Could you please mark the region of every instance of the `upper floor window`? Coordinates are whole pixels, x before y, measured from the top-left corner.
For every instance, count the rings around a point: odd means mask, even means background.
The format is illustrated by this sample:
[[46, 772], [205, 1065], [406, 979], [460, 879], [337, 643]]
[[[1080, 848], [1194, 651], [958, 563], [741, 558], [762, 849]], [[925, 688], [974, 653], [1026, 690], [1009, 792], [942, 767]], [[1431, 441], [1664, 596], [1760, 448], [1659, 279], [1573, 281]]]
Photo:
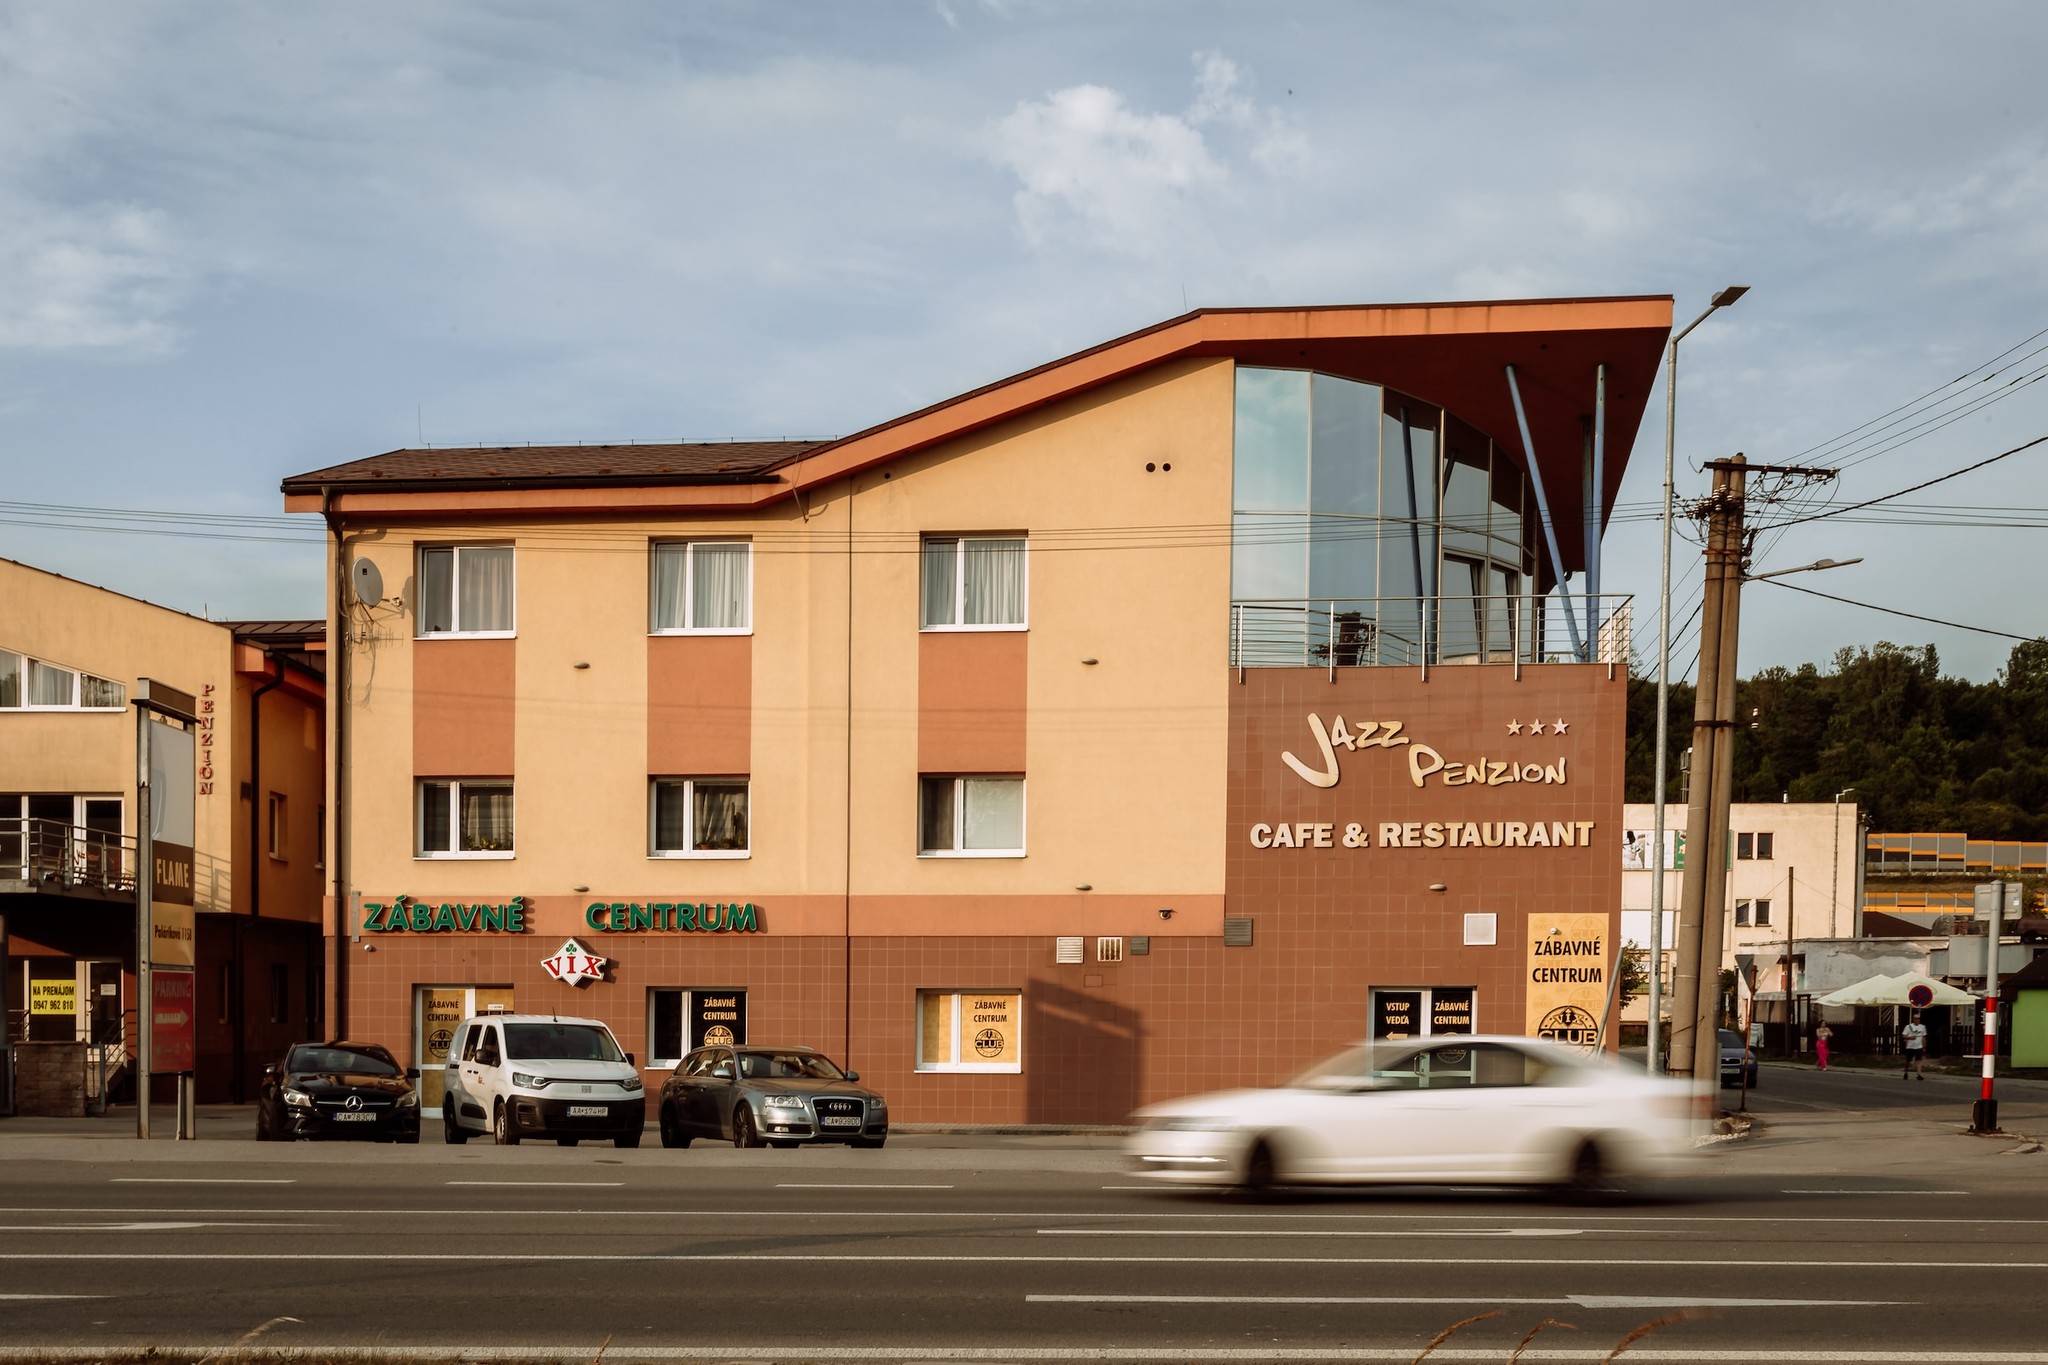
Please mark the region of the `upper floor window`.
[[655, 856], [745, 857], [749, 850], [749, 785], [746, 777], [658, 778], [652, 780], [651, 854]]
[[920, 856], [1022, 856], [1025, 850], [1024, 807], [1024, 779], [1019, 776], [948, 776], [926, 775], [920, 777]]
[[1735, 902], [1735, 924], [1739, 926], [1769, 926], [1771, 922], [1771, 901], [1767, 899], [1740, 899]]
[[1020, 537], [927, 537], [922, 544], [922, 603], [921, 624], [924, 629], [1023, 629], [1026, 624], [1027, 579], [1025, 538]]
[[0, 650], [0, 709], [61, 710], [125, 710], [126, 692], [124, 684], [6, 650]]
[[424, 858], [480, 857], [511, 857], [514, 850], [514, 786], [508, 779], [421, 779], [418, 783], [416, 818], [417, 856]]
[[510, 545], [423, 546], [419, 552], [418, 627], [419, 635], [463, 635], [508, 636], [514, 631], [514, 551]]
[[658, 542], [652, 547], [651, 564], [651, 633], [745, 633], [751, 628], [751, 544], [729, 540], [725, 542]]
[[282, 860], [287, 857], [285, 836], [286, 818], [286, 796], [273, 792], [268, 795], [268, 834], [267, 853], [270, 858]]
[[1770, 832], [1740, 833], [1736, 836], [1737, 845], [1736, 854], [1737, 860], [1774, 860], [1774, 835]]

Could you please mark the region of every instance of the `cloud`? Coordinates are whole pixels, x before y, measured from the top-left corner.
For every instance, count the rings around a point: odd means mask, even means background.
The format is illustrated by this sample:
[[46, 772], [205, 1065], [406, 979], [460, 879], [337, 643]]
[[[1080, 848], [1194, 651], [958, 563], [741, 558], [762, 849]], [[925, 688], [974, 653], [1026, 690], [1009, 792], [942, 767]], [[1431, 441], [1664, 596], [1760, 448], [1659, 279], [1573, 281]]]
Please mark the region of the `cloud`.
[[119, 203], [69, 209], [27, 204], [0, 221], [0, 347], [18, 351], [120, 351], [160, 355], [175, 348], [180, 333], [167, 319], [185, 292], [186, 279], [169, 217], [159, 210]]
[[1205, 205], [1228, 204], [1232, 150], [1268, 174], [1282, 173], [1306, 162], [1306, 144], [1276, 112], [1261, 108], [1246, 91], [1244, 71], [1219, 52], [1194, 53], [1195, 89], [1191, 105], [1179, 114], [1136, 110], [1121, 92], [1093, 84], [1070, 86], [1022, 103], [988, 130], [987, 155], [1021, 182], [1013, 201], [1024, 238], [1036, 247], [1068, 233], [1097, 248], [1144, 256], [1164, 254], [1168, 242], [1195, 229]]

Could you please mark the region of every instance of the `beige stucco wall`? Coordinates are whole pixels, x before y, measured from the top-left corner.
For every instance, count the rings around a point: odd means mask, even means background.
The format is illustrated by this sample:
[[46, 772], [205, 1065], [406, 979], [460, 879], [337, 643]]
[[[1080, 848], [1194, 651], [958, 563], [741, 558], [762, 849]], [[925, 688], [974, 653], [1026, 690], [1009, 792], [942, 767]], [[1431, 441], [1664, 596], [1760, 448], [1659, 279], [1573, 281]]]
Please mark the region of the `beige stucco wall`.
[[[1122, 892], [1222, 897], [1228, 674], [1226, 668], [1232, 366], [1213, 361], [1179, 363], [860, 476], [760, 513], [682, 521], [629, 518], [402, 525], [350, 540], [350, 556], [374, 559], [395, 602], [354, 609], [347, 803], [352, 888], [373, 900], [402, 893], [426, 900], [572, 896], [611, 900], [783, 900], [779, 931], [839, 932], [849, 872], [856, 901], [983, 895], [1072, 898], [1081, 882], [1106, 902]], [[918, 565], [921, 533], [1017, 530], [1029, 535], [1028, 857], [1020, 859], [917, 859]], [[702, 534], [753, 540], [752, 855], [744, 860], [650, 859], [647, 854], [647, 542]], [[516, 544], [516, 858], [416, 860], [413, 856], [414, 567], [418, 544], [510, 539]], [[930, 925], [892, 921], [885, 905], [859, 913], [854, 932], [928, 932]], [[846, 848], [850, 599], [853, 718], [852, 857]], [[1204, 528], [1161, 543], [1134, 528]]]
[[[228, 909], [235, 893], [232, 866], [242, 814], [234, 774], [238, 758], [230, 715], [233, 684], [231, 633], [226, 627], [12, 561], [0, 560], [0, 647], [122, 683], [132, 703], [138, 678], [147, 676], [215, 703], [212, 735], [215, 775], [210, 793], [202, 787], [195, 799], [196, 898], [200, 909]], [[135, 711], [131, 704], [120, 711], [50, 712], [0, 711], [0, 792], [121, 796], [124, 834], [136, 834]]]

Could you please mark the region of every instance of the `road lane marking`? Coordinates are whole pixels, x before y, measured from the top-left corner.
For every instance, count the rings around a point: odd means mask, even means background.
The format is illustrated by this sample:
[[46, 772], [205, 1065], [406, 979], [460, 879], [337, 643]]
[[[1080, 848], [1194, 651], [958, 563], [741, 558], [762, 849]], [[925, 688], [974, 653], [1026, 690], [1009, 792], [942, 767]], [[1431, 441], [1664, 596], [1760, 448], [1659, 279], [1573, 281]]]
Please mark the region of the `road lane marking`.
[[1917, 1302], [1814, 1299], [1720, 1298], [1679, 1295], [1662, 1296], [1570, 1295], [1547, 1297], [1496, 1297], [1330, 1296], [1033, 1294], [1024, 1296], [1027, 1303], [1075, 1303], [1189, 1305], [1344, 1306], [1427, 1305], [1476, 1306], [1491, 1304], [1520, 1305], [1571, 1305], [1591, 1309], [1655, 1310], [1688, 1307], [1719, 1307], [1726, 1308], [1923, 1306]]
[[94, 1300], [112, 1297], [107, 1295], [61, 1294], [12, 1294], [0, 1293], [0, 1301], [38, 1301], [61, 1300]]
[[885, 1184], [863, 1183], [780, 1183], [774, 1188], [783, 1189], [865, 1189], [888, 1190], [949, 1190], [956, 1187], [950, 1184]]
[[296, 1183], [296, 1178], [202, 1178], [116, 1177], [109, 1183], [240, 1185], [272, 1185]]
[[598, 1187], [623, 1187], [624, 1181], [528, 1181], [506, 1180], [450, 1180], [443, 1183], [448, 1186], [504, 1187], [519, 1188], [575, 1188]]
[[[1934, 1270], [2048, 1271], [2048, 1261], [1856, 1260], [1721, 1258], [1468, 1257], [1140, 1256], [787, 1253], [760, 1253], [749, 1255], [750, 1262], [980, 1264], [1343, 1266], [1560, 1268], [1565, 1267], [1632, 1267], [1774, 1269], [1820, 1269], [1844, 1271]], [[475, 1252], [278, 1253], [272, 1252], [35, 1252], [0, 1252], [0, 1261], [119, 1261], [210, 1262], [217, 1261], [474, 1263]], [[492, 1251], [492, 1264], [669, 1263], [731, 1264], [731, 1254], [562, 1252], [558, 1253], [516, 1253]]]
[[1515, 1237], [1571, 1237], [1584, 1235], [1584, 1230], [1575, 1228], [1471, 1228], [1390, 1230], [1360, 1229], [1147, 1229], [1039, 1228], [1036, 1234], [1048, 1236], [1205, 1237], [1322, 1238]]
[[137, 1221], [121, 1223], [82, 1223], [39, 1225], [0, 1225], [0, 1232], [50, 1232], [55, 1233], [101, 1231], [119, 1231], [123, 1232], [185, 1230], [228, 1227], [239, 1228], [303, 1228], [323, 1226], [315, 1223], [230, 1221], [223, 1222], [181, 1221]]

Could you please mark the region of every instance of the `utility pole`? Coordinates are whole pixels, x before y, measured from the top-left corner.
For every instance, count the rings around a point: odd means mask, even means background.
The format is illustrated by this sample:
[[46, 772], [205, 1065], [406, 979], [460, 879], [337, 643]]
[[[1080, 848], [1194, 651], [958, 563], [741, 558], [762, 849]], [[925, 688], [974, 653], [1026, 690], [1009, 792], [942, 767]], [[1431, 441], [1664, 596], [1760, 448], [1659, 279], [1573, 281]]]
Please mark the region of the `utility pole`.
[[1736, 631], [1730, 612], [1738, 610], [1743, 552], [1743, 501], [1746, 461], [1739, 453], [1733, 460], [1714, 462], [1713, 490], [1704, 507], [1707, 520], [1701, 642], [1698, 663], [1686, 840], [1673, 986], [1668, 1073], [1675, 1077], [1692, 1077], [1699, 1086], [1718, 1080], [1719, 1047], [1717, 1038], [1723, 892], [1725, 888], [1725, 799], [1717, 800], [1724, 751], [1732, 751], [1734, 646]]
[[[1695, 512], [1706, 519], [1705, 576], [1687, 828], [1687, 855], [1682, 884], [1677, 964], [1673, 986], [1670, 1073], [1707, 1087], [1718, 1079], [1719, 974], [1723, 951], [1729, 860], [1729, 815], [1732, 793], [1740, 591], [1746, 575], [1748, 544], [1744, 508], [1751, 474], [1830, 479], [1835, 471], [1812, 468], [1751, 465], [1740, 452], [1730, 459], [1706, 462], [1714, 477], [1713, 492]], [[1836, 561], [1824, 560], [1791, 572], [1836, 567]]]

